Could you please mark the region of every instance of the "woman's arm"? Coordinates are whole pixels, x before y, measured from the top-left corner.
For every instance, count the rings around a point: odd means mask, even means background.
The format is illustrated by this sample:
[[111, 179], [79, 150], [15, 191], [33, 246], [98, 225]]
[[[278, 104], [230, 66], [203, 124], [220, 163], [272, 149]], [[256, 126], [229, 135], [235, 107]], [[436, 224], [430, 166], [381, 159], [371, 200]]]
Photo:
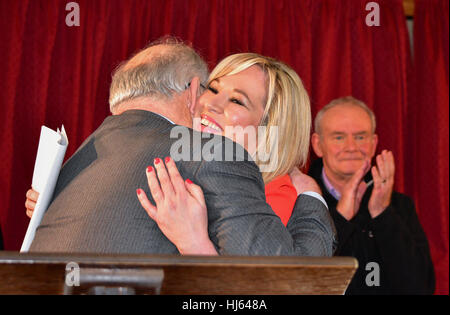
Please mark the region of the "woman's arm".
[[154, 160], [154, 167], [149, 166], [146, 172], [149, 188], [155, 202], [156, 206], [151, 203], [142, 189], [137, 189], [137, 196], [142, 206], [147, 212], [150, 217], [156, 222], [163, 233], [178, 249], [181, 254], [186, 255], [218, 255], [217, 251], [210, 239], [208, 233], [208, 222], [206, 205], [202, 189], [187, 178], [185, 182], [180, 175], [173, 159], [168, 156], [165, 160], [166, 168], [162, 160], [158, 158]]

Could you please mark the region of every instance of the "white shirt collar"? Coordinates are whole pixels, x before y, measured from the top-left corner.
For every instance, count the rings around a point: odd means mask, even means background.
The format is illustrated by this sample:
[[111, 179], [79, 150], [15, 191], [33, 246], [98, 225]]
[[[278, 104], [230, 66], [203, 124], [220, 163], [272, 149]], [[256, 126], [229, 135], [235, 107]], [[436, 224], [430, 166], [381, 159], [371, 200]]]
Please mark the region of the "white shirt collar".
[[154, 112], [153, 113], [165, 119], [171, 123], [171, 124], [175, 124], [173, 121], [162, 115]]

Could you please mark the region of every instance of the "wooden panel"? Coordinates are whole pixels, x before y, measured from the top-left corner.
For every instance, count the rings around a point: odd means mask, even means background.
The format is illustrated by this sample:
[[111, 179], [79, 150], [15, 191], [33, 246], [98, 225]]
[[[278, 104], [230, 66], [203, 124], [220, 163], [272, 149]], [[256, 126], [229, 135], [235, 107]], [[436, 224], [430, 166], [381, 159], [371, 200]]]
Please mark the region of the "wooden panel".
[[[72, 262], [79, 264], [82, 273], [84, 268], [158, 269], [164, 269], [164, 279], [160, 294], [214, 294], [239, 295], [248, 294], [252, 295], [261, 294], [343, 294], [349, 283], [357, 267], [357, 262], [354, 258], [344, 257], [321, 258], [305, 257], [224, 257], [166, 256], [140, 255], [71, 255], [19, 254], [15, 252], [0, 252], [0, 294], [62, 294], [65, 278], [65, 267], [67, 263]], [[137, 293], [146, 293], [144, 290]]]

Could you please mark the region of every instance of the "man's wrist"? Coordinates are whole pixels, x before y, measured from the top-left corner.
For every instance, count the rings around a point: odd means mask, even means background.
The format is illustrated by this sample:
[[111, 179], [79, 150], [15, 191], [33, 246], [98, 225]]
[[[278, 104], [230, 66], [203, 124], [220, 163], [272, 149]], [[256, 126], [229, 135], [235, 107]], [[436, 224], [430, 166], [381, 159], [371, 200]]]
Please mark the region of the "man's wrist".
[[356, 213], [353, 211], [349, 211], [344, 207], [338, 203], [336, 207], [337, 212], [346, 220], [349, 221], [354, 217]]
[[300, 193], [306, 195], [319, 199], [327, 208], [328, 210], [328, 206], [325, 200], [322, 195], [314, 191], [307, 191]]
[[389, 205], [385, 207], [382, 206], [377, 209], [370, 209], [369, 207], [369, 212], [372, 219], [374, 219], [378, 217], [380, 215], [387, 209]]

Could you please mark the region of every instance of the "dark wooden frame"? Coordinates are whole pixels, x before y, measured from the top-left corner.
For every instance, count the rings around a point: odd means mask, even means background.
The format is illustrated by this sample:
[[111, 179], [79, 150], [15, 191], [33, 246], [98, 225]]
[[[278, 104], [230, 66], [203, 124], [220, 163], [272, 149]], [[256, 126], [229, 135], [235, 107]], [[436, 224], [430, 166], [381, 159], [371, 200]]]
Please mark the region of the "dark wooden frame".
[[[185, 256], [153, 255], [106, 255], [84, 254], [20, 254], [16, 252], [0, 252], [0, 294], [64, 294], [66, 266], [69, 262], [74, 262], [80, 266], [81, 273], [86, 268], [117, 270], [162, 270], [164, 274], [160, 294], [174, 294], [178, 295], [187, 294], [228, 295], [303, 294], [340, 294], [344, 293], [358, 266], [356, 259], [349, 257], [333, 257], [329, 258], [307, 257], [287, 257]], [[136, 293], [155, 293], [143, 290]]]

